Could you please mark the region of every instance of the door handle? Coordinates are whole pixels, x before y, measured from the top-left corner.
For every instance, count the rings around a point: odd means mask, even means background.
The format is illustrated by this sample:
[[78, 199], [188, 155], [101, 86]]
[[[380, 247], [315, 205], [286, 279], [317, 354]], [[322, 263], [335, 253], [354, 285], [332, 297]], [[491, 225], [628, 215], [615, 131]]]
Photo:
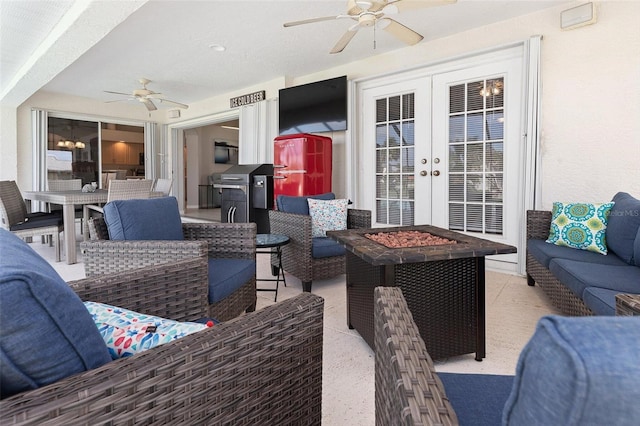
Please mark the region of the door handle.
[[429, 173], [425, 170], [422, 170], [420, 173], [421, 176], [427, 176], [428, 174]]
[[431, 174], [434, 176], [438, 176], [440, 175], [440, 171], [438, 170], [434, 170], [436, 171], [432, 171]]

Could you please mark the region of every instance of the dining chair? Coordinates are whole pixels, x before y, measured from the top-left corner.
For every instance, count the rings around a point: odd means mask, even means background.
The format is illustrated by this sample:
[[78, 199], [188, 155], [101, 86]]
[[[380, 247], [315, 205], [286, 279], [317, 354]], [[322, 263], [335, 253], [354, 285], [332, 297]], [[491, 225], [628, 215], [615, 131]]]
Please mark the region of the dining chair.
[[[82, 179], [58, 179], [54, 180], [50, 179], [48, 182], [48, 187], [49, 191], [57, 191], [82, 190]], [[75, 206], [75, 218], [80, 220], [81, 230], [83, 225], [82, 221], [83, 215], [83, 211], [82, 206]], [[53, 204], [49, 204], [48, 209], [49, 212], [62, 211], [62, 206]]]
[[[145, 179], [119, 180], [110, 180], [107, 198], [107, 203], [116, 200], [141, 199], [145, 199], [149, 198], [152, 191], [153, 184], [153, 180]], [[90, 209], [103, 214], [103, 210], [102, 206], [96, 205], [85, 205], [83, 209], [83, 215], [85, 219], [89, 219]]]
[[56, 262], [60, 262], [60, 234], [63, 230], [63, 222], [62, 215], [56, 212], [50, 213], [38, 212], [40, 213], [28, 213], [25, 201], [15, 181], [0, 181], [0, 227], [8, 230], [17, 236], [24, 239], [36, 236], [49, 236], [55, 248], [56, 258]]
[[160, 192], [164, 194], [165, 195], [169, 195], [172, 185], [172, 179], [169, 179], [159, 178], [155, 180], [154, 185], [152, 191], [155, 192]]

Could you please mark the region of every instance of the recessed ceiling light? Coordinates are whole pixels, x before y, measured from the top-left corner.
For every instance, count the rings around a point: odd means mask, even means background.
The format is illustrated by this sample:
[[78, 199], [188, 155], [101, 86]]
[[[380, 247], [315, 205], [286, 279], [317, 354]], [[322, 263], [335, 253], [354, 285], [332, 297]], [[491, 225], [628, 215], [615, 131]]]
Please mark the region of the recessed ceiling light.
[[215, 51], [220, 52], [222, 52], [226, 50], [226, 47], [218, 44], [210, 44], [209, 47], [210, 48]]

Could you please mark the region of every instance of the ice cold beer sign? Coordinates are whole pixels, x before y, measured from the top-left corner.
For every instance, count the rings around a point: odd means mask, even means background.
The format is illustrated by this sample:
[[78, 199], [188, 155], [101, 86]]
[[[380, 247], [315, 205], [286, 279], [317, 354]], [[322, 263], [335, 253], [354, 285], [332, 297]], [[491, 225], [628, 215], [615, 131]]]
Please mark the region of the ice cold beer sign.
[[236, 97], [230, 99], [230, 107], [233, 108], [241, 106], [259, 102], [265, 100], [265, 91], [260, 91], [240, 96]]

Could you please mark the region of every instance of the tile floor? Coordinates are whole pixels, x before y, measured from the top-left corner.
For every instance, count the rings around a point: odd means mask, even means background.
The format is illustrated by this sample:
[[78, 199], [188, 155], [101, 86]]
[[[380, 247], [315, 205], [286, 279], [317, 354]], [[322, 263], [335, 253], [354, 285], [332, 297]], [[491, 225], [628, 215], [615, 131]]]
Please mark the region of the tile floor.
[[[346, 308], [345, 275], [328, 280], [313, 282], [313, 292], [325, 299], [325, 314], [323, 368], [323, 424], [328, 426], [339, 425], [374, 425], [374, 354], [357, 332], [349, 329], [346, 324]], [[436, 362], [437, 371], [500, 374], [514, 374], [519, 353], [532, 334], [539, 317], [556, 312], [542, 294], [538, 287], [529, 287], [523, 277], [488, 271], [486, 275], [487, 290], [486, 301], [487, 358], [482, 362], [474, 361], [474, 355], [470, 354]], [[81, 254], [78, 264], [72, 265], [54, 261], [53, 249], [38, 241], [30, 245], [49, 261], [63, 278], [68, 281], [85, 277]], [[289, 298], [301, 292], [301, 284], [299, 280], [287, 274], [287, 288], [281, 285], [278, 292], [278, 300]], [[270, 277], [269, 255], [258, 255], [258, 277]], [[274, 292], [258, 292], [258, 309], [273, 303]], [[270, 283], [258, 283], [258, 287], [276, 285]]]

